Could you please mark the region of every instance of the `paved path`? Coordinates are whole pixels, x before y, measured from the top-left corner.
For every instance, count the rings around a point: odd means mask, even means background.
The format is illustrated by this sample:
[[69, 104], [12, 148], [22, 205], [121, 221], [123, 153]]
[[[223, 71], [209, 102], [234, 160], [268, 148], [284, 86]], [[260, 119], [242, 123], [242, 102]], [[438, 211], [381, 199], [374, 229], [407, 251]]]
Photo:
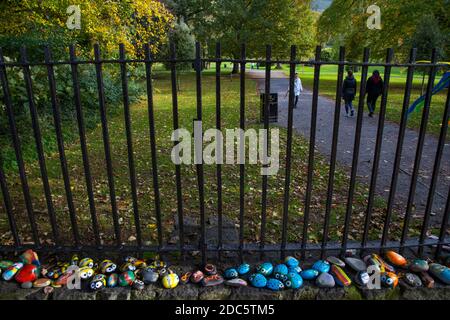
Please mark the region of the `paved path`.
[[[399, 125], [386, 120], [384, 130], [376, 192], [376, 193], [388, 199], [398, 135]], [[404, 213], [407, 200], [418, 137], [418, 131], [406, 129], [401, 165], [397, 188], [396, 204]], [[425, 141], [415, 198], [416, 214], [423, 215], [428, 195], [428, 187], [430, 182], [438, 141], [436, 137], [427, 134]], [[369, 185], [373, 159], [378, 121], [377, 115], [371, 119], [365, 112], [363, 122], [360, 152], [357, 175], [359, 180]], [[316, 146], [321, 153], [330, 156], [331, 150], [334, 115], [335, 101], [321, 96], [318, 101], [318, 108]], [[440, 225], [450, 184], [450, 143], [446, 143], [444, 150], [433, 206], [431, 223]], [[339, 133], [337, 161], [350, 171], [352, 160], [356, 118], [346, 118], [343, 103], [342, 105]], [[297, 109], [294, 109], [294, 130], [309, 140], [312, 98], [312, 92], [305, 89], [300, 98]], [[285, 93], [288, 87], [288, 80], [282, 71], [272, 71], [274, 77], [271, 81], [271, 92], [279, 93], [279, 125], [287, 127], [288, 102]], [[264, 92], [264, 71], [251, 70], [247, 73], [248, 77], [256, 79], [258, 91]]]

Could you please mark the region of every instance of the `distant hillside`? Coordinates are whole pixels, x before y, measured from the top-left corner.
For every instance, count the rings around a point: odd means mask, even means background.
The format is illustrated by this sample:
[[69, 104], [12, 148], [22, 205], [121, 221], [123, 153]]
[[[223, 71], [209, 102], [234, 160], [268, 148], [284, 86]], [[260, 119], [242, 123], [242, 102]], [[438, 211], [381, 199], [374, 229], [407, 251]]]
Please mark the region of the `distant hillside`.
[[311, 6], [312, 10], [318, 11], [321, 12], [328, 8], [331, 5], [332, 1], [333, 0], [313, 0]]

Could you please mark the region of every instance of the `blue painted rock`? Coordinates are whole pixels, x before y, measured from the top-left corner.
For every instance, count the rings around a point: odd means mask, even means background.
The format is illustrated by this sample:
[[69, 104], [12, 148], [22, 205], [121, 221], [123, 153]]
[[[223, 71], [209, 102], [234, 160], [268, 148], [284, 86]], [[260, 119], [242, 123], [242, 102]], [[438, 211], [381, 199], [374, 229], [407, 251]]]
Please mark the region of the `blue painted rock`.
[[38, 278], [39, 274], [39, 269], [36, 265], [32, 264], [27, 264], [21, 268], [15, 275], [15, 279], [18, 283], [31, 282], [35, 281]]
[[267, 284], [267, 280], [265, 276], [259, 273], [255, 274], [250, 275], [249, 280], [252, 286], [256, 287], [257, 288], [264, 288]]
[[273, 271], [273, 276], [277, 279], [283, 281], [283, 282], [287, 280], [287, 276], [289, 271], [287, 266], [284, 264], [280, 264], [276, 266], [275, 267]]
[[258, 266], [256, 270], [260, 273], [264, 275], [265, 276], [270, 276], [272, 274], [273, 270], [273, 265], [269, 262], [264, 262]]
[[383, 285], [389, 288], [395, 288], [398, 284], [398, 276], [394, 273], [390, 272], [386, 272], [381, 275], [380, 280]]
[[342, 268], [338, 266], [333, 264], [331, 267], [331, 273], [335, 280], [336, 284], [342, 287], [346, 287], [351, 285], [351, 280]]
[[298, 266], [299, 266], [299, 262], [295, 257], [289, 256], [285, 258], [284, 263], [289, 268], [294, 268]]
[[411, 262], [410, 266], [410, 270], [413, 272], [425, 272], [429, 270], [429, 266], [427, 261], [422, 259], [415, 259]]
[[283, 289], [284, 288], [284, 284], [280, 280], [272, 278], [270, 278], [267, 282], [266, 287], [269, 289], [273, 291], [278, 291]]
[[352, 269], [357, 272], [360, 272], [367, 271], [367, 267], [364, 261], [360, 259], [352, 257], [348, 257], [346, 258], [345, 259], [345, 263]]
[[406, 273], [403, 278], [406, 283], [411, 286], [416, 287], [420, 287], [422, 286], [422, 282], [420, 278], [420, 277], [415, 274], [411, 273]]
[[300, 273], [302, 270], [303, 269], [299, 266], [295, 267], [293, 267], [288, 269], [288, 273], [292, 272], [296, 273]]
[[111, 273], [107, 278], [107, 287], [111, 287], [112, 288], [117, 286], [118, 284], [118, 274], [114, 273]]
[[318, 260], [320, 261], [317, 261], [313, 264], [312, 269], [316, 270], [320, 273], [325, 273], [329, 272], [330, 268], [330, 266], [329, 262], [322, 260]]
[[229, 286], [235, 287], [239, 287], [246, 286], [248, 285], [246, 281], [242, 279], [238, 278], [233, 278], [235, 279], [230, 279], [225, 281], [224, 283]]
[[287, 275], [287, 280], [284, 282], [287, 288], [296, 289], [300, 288], [303, 284], [303, 280], [301, 276], [297, 273], [294, 272], [293, 274], [292, 272]]
[[23, 263], [19, 262], [15, 262], [17, 263], [14, 263], [9, 267], [2, 273], [2, 276], [5, 281], [8, 281], [12, 279], [19, 270], [23, 267]]
[[306, 280], [314, 280], [319, 274], [320, 273], [316, 270], [312, 269], [306, 269], [308, 270], [303, 270], [300, 274], [301, 277]]
[[234, 268], [229, 268], [224, 271], [224, 277], [227, 279], [234, 279], [238, 277], [239, 276], [238, 271]]
[[247, 274], [250, 270], [250, 265], [246, 263], [244, 263], [240, 265], [237, 269], [237, 271], [239, 275], [243, 275]]
[[338, 258], [334, 256], [331, 256], [326, 258], [326, 261], [333, 265], [336, 265], [342, 268], [346, 267], [345, 266], [345, 263], [341, 260]]
[[365, 271], [360, 271], [356, 274], [355, 279], [355, 281], [359, 286], [364, 287], [369, 283], [370, 279], [370, 278], [369, 274]]
[[335, 281], [332, 275], [327, 272], [322, 272], [316, 279], [316, 285], [322, 288], [331, 288], [335, 286]]
[[96, 291], [100, 290], [106, 287], [106, 276], [103, 274], [96, 274], [92, 279], [89, 286], [91, 290]]
[[429, 267], [429, 272], [435, 277], [444, 283], [448, 285], [450, 284], [450, 269], [447, 267], [443, 265], [435, 263], [431, 263]]
[[141, 271], [141, 278], [144, 283], [144, 284], [148, 284], [157, 282], [159, 277], [159, 274], [152, 269], [150, 268], [146, 268]]

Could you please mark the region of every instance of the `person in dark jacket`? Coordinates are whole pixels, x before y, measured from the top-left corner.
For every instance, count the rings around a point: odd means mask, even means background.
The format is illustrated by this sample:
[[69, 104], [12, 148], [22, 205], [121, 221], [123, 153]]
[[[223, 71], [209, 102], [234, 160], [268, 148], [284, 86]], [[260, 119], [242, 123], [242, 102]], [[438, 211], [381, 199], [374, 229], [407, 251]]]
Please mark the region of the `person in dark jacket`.
[[348, 117], [350, 111], [350, 116], [353, 117], [354, 115], [354, 109], [352, 103], [355, 97], [356, 93], [357, 84], [356, 80], [353, 75], [353, 73], [350, 69], [347, 76], [344, 81], [342, 89], [342, 96], [344, 100], [345, 104], [346, 116]]
[[375, 70], [372, 76], [367, 80], [366, 87], [367, 99], [367, 103], [369, 110], [369, 116], [373, 118], [373, 115], [378, 97], [382, 94], [383, 90], [383, 81], [378, 70]]

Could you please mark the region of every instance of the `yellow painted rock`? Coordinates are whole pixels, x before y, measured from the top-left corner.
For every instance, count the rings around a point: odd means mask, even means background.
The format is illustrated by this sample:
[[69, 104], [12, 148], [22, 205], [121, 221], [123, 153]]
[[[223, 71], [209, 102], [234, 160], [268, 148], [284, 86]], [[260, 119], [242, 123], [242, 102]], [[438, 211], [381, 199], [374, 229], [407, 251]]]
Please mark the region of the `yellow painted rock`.
[[179, 281], [179, 278], [177, 274], [173, 273], [169, 273], [162, 278], [162, 283], [165, 288], [170, 289], [174, 288], [178, 285]]

